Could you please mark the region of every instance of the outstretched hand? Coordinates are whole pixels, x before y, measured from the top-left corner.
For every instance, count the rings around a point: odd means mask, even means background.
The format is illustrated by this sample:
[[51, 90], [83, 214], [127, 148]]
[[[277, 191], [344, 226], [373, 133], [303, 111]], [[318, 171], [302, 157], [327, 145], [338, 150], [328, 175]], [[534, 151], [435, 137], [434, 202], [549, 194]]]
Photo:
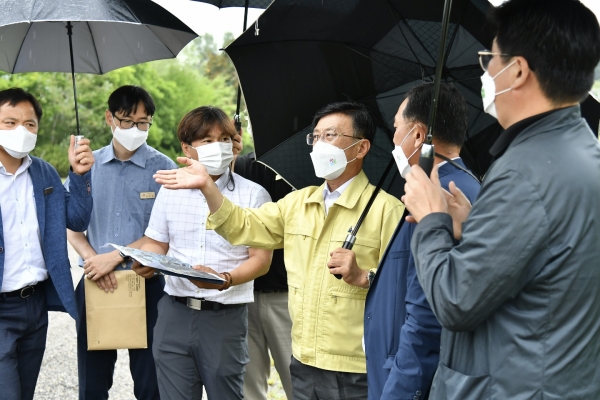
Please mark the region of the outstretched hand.
[[448, 213], [448, 206], [444, 192], [439, 179], [438, 170], [438, 166], [434, 167], [431, 174], [431, 178], [426, 175], [422, 168], [415, 164], [406, 178], [405, 190], [405, 194], [402, 198], [403, 203], [410, 212], [412, 218], [406, 220], [409, 222], [420, 222], [420, 220], [431, 213], [440, 212]]
[[156, 182], [168, 189], [203, 189], [211, 179], [205, 167], [198, 161], [185, 157], [178, 157], [177, 161], [185, 166], [179, 169], [165, 170], [159, 170], [153, 176]]

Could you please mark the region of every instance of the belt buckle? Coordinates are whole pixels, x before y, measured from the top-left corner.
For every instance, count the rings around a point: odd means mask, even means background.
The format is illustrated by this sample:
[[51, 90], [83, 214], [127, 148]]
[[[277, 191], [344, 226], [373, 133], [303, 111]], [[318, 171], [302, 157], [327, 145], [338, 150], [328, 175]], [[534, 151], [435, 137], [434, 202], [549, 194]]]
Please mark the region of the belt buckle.
[[188, 297], [187, 300], [187, 307], [195, 310], [202, 310], [202, 300], [200, 299], [192, 298]]
[[33, 286], [28, 286], [23, 288], [22, 288], [20, 292], [20, 297], [24, 299], [30, 296], [34, 293], [35, 290]]

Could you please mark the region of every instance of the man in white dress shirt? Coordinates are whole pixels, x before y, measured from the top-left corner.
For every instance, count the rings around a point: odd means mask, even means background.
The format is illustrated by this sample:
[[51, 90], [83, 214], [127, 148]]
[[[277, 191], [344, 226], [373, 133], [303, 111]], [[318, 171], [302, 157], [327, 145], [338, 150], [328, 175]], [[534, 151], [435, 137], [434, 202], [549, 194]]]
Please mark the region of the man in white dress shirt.
[[89, 171], [95, 161], [87, 139], [81, 139], [76, 150], [75, 139], [71, 135], [68, 159], [72, 169], [68, 177], [72, 182], [71, 194], [65, 191], [57, 171], [49, 163], [28, 154], [34, 149], [42, 114], [41, 106], [34, 96], [17, 87], [0, 91], [0, 400], [27, 400], [33, 398], [45, 348], [48, 325], [48, 310], [65, 310], [74, 318], [78, 318], [67, 250], [66, 228], [81, 232], [87, 228], [92, 210], [91, 181]]
[[[207, 231], [205, 225], [209, 211], [205, 198], [199, 190], [170, 190], [163, 187], [157, 196], [145, 235], [151, 239], [141, 249], [171, 256], [223, 277], [226, 282], [223, 286], [201, 283], [181, 278], [169, 277], [165, 286], [166, 294], [158, 304], [158, 319], [155, 327], [153, 349], [161, 398], [189, 400], [202, 398], [203, 385], [210, 399], [243, 399], [243, 379], [245, 364], [249, 361], [247, 345], [247, 304], [253, 301], [253, 278], [267, 272], [271, 261], [272, 251], [232, 245], [213, 231]], [[222, 110], [212, 107], [199, 107], [186, 115], [179, 124], [178, 134], [184, 154], [203, 163], [224, 196], [241, 207], [258, 207], [272, 199], [264, 188], [231, 172], [229, 166], [233, 159], [232, 140], [236, 133], [234, 126]], [[143, 277], [153, 277], [154, 269], [134, 264], [133, 269]]]

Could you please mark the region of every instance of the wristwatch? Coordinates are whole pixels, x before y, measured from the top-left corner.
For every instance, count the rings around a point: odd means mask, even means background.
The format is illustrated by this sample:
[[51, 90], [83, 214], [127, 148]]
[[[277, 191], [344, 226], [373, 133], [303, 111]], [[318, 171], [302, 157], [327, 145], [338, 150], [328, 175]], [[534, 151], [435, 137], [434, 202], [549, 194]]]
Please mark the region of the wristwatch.
[[376, 273], [374, 270], [369, 270], [367, 278], [368, 278], [368, 287], [366, 288], [370, 288], [375, 277]]

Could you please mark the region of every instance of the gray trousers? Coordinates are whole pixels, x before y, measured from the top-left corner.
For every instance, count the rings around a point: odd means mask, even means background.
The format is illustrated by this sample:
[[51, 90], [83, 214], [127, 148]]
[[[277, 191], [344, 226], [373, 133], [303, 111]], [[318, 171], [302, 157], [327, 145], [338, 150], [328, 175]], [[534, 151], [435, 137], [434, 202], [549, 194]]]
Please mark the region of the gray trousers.
[[166, 295], [158, 302], [158, 317], [154, 330], [153, 354], [155, 361], [160, 396], [162, 400], [201, 400], [203, 385], [209, 399], [237, 400], [243, 398], [243, 381], [245, 366], [249, 360], [247, 346], [247, 306], [218, 310], [195, 310], [175, 301], [170, 295]]
[[290, 366], [292, 378], [294, 400], [366, 400], [368, 396], [367, 383], [367, 374], [330, 371], [321, 369], [303, 364], [293, 357]]
[[261, 293], [254, 291], [254, 303], [248, 303], [248, 342], [250, 361], [247, 366], [244, 382], [244, 393], [247, 400], [267, 400], [268, 380], [271, 369], [269, 350], [274, 361], [275, 367], [279, 375], [284, 390], [288, 399], [292, 399], [292, 386], [289, 366], [292, 354], [291, 343], [291, 330], [292, 324], [288, 309], [288, 292]]

